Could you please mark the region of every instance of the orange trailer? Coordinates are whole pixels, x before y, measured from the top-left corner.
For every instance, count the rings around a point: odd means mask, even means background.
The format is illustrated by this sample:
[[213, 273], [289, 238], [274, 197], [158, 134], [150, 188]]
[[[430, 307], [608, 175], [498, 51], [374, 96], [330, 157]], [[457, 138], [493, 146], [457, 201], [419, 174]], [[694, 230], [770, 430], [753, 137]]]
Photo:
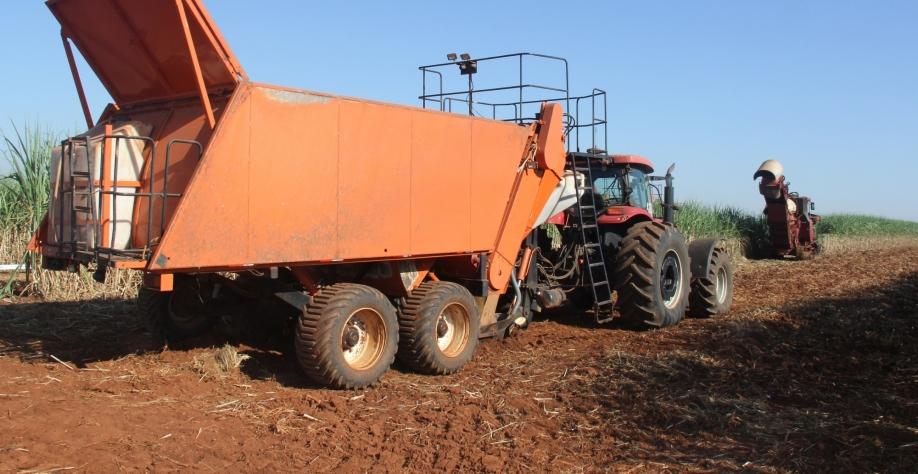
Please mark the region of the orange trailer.
[[[297, 356], [306, 373], [319, 382], [339, 387], [361, 387], [377, 381], [396, 355], [423, 372], [446, 373], [457, 370], [471, 357], [479, 337], [499, 334], [508, 327], [518, 298], [506, 290], [526, 276], [518, 274], [520, 246], [546, 207], [554, 205], [566, 170], [561, 105], [544, 103], [539, 118], [525, 125], [252, 83], [199, 0], [51, 0], [46, 3], [61, 25], [63, 42], [89, 130], [62, 143], [54, 152], [52, 194], [48, 215], [32, 243], [48, 269], [71, 269], [97, 262], [97, 279], [104, 279], [106, 268], [135, 268], [145, 273], [139, 304], [164, 342], [201, 331], [209, 325], [207, 301], [230, 289], [271, 293], [298, 308], [296, 336]], [[115, 101], [93, 121], [71, 48], [76, 47]]]

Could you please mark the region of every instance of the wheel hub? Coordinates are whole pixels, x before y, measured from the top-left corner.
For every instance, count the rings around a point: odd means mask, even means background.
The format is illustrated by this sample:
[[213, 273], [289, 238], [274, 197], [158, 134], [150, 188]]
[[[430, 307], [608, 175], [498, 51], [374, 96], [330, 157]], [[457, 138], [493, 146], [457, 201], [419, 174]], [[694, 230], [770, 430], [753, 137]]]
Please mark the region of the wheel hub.
[[436, 328], [437, 346], [443, 354], [450, 358], [460, 354], [468, 343], [470, 328], [469, 316], [465, 308], [461, 305], [454, 303], [447, 306], [443, 309], [438, 317]]
[[722, 304], [726, 300], [727, 286], [727, 276], [726, 271], [722, 266], [717, 272], [715, 282], [715, 290], [717, 302]]
[[361, 330], [356, 324], [352, 323], [345, 330], [343, 341], [343, 346], [345, 350], [349, 350], [359, 344], [361, 337]]
[[670, 250], [664, 257], [661, 267], [660, 286], [661, 295], [666, 306], [671, 308], [678, 302], [681, 295], [682, 271], [680, 259], [674, 251]]
[[354, 312], [347, 320], [341, 332], [341, 351], [346, 362], [355, 370], [365, 370], [373, 366], [380, 356], [386, 343], [385, 325], [380, 314], [371, 308], [364, 308]]

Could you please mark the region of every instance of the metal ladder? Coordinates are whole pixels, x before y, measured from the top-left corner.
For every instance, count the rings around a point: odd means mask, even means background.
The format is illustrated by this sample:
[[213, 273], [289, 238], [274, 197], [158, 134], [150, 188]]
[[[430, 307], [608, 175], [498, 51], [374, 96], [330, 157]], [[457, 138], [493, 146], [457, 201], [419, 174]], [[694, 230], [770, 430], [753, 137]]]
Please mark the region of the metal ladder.
[[[92, 173], [93, 169], [92, 152], [88, 138], [81, 146], [85, 147], [85, 159], [86, 171], [75, 171], [74, 155], [78, 155], [72, 150], [77, 141], [72, 141], [68, 147], [67, 162], [70, 181], [71, 209], [70, 235], [73, 246], [73, 251], [77, 251], [80, 244], [86, 245], [95, 253], [97, 249], [96, 242], [86, 242], [78, 241], [76, 233], [78, 225], [77, 215], [88, 215], [93, 237], [98, 241], [98, 220], [94, 198], [96, 194]], [[85, 206], [77, 204], [77, 196], [85, 196]], [[86, 184], [82, 186], [77, 185], [77, 179], [85, 180]]]
[[579, 153], [569, 153], [569, 159], [571, 167], [574, 171], [583, 174], [586, 179], [584, 185], [580, 186], [579, 180], [575, 179], [575, 186], [578, 196], [582, 193], [583, 197], [577, 199], [576, 213], [584, 249], [584, 260], [587, 278], [585, 283], [589, 286], [593, 296], [595, 317], [597, 323], [605, 323], [614, 319], [613, 311], [614, 303], [612, 289], [607, 273], [602, 245], [602, 236], [598, 224], [597, 209], [590, 166], [590, 155]]

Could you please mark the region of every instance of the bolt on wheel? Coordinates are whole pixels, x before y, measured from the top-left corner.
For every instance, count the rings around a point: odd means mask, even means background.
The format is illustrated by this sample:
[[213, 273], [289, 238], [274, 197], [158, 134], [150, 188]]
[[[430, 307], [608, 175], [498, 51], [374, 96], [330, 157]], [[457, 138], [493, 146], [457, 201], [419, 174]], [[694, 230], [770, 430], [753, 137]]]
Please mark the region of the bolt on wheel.
[[341, 345], [343, 357], [349, 366], [355, 370], [364, 370], [375, 365], [383, 352], [385, 337], [385, 324], [380, 314], [375, 310], [368, 308], [360, 308], [349, 316], [342, 329], [342, 341]]
[[470, 318], [468, 312], [465, 307], [458, 303], [450, 303], [441, 312], [438, 318], [436, 329], [437, 333], [437, 345], [439, 350], [447, 357], [454, 357], [462, 352], [468, 343], [469, 337]]

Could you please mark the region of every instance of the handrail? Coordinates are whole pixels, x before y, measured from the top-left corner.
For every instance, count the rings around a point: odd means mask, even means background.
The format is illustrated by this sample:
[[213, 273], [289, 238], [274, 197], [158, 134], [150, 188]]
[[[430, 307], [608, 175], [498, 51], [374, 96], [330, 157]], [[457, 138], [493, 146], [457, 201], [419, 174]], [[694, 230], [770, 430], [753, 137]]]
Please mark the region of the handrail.
[[[204, 146], [196, 140], [176, 139], [170, 140], [166, 146], [162, 185], [157, 186], [156, 177], [157, 141], [148, 136], [107, 133], [99, 136], [86, 136], [69, 138], [61, 142], [62, 156], [58, 170], [60, 174], [56, 187], [60, 207], [58, 229], [53, 229], [58, 236], [57, 244], [48, 244], [70, 254], [71, 260], [80, 255], [91, 254], [93, 260], [99, 262], [119, 257], [144, 260], [149, 257], [151, 249], [154, 245], [154, 205], [157, 200], [162, 201], [158, 239], [164, 232], [169, 199], [181, 198], [182, 194], [168, 190], [168, 176], [173, 146], [182, 144], [196, 147], [199, 160], [203, 154]], [[117, 201], [119, 197], [147, 198], [147, 212], [146, 242], [143, 247], [133, 247], [129, 242], [126, 248], [117, 248], [118, 222], [118, 208]], [[142, 169], [149, 169], [149, 180], [136, 190], [122, 192], [121, 188], [134, 186], [141, 181], [121, 181], [118, 177], [121, 141], [136, 140], [143, 141], [146, 158]], [[91, 242], [80, 240], [76, 234], [78, 225], [77, 213], [88, 213], [89, 225], [92, 230]], [[97, 165], [93, 148], [97, 144], [103, 147], [100, 154], [104, 157], [111, 152], [111, 157], [102, 166], [102, 176], [94, 176]], [[85, 148], [85, 161], [86, 171], [75, 171], [75, 147]], [[65, 212], [70, 212], [69, 239], [65, 239]], [[87, 206], [77, 205], [76, 196], [86, 196]], [[113, 167], [110, 179], [105, 176], [106, 167]], [[110, 235], [104, 224], [110, 220]], [[78, 185], [76, 179], [87, 183]], [[69, 180], [68, 187], [64, 187], [65, 180]], [[112, 215], [107, 216], [109, 207]], [[104, 148], [110, 146], [110, 151]]]
[[[428, 104], [436, 104], [440, 111], [453, 112], [453, 103], [465, 104], [469, 114], [476, 114], [476, 106], [489, 108], [491, 119], [520, 124], [529, 124], [537, 119], [532, 106], [548, 102], [562, 103], [569, 118], [565, 124], [565, 135], [569, 137], [567, 141], [568, 151], [579, 151], [583, 148], [606, 150], [608, 143], [608, 112], [606, 91], [594, 87], [589, 94], [571, 96], [569, 90], [569, 66], [567, 60], [562, 57], [525, 52], [451, 61], [418, 67], [422, 74], [421, 108], [428, 108]], [[460, 90], [444, 90], [444, 75], [441, 69], [474, 62], [476, 70], [482, 67], [481, 63], [514, 58], [518, 61], [518, 73], [515, 84], [493, 87], [475, 88], [472, 81], [468, 81], [468, 87]], [[563, 86], [527, 81], [524, 69], [524, 61], [526, 57], [541, 58], [559, 62], [563, 65]], [[431, 91], [428, 86], [428, 72], [438, 80]], [[517, 91], [516, 100], [507, 100], [507, 91]], [[591, 132], [582, 138], [580, 131], [588, 128]], [[475, 101], [473, 97], [486, 97]]]

